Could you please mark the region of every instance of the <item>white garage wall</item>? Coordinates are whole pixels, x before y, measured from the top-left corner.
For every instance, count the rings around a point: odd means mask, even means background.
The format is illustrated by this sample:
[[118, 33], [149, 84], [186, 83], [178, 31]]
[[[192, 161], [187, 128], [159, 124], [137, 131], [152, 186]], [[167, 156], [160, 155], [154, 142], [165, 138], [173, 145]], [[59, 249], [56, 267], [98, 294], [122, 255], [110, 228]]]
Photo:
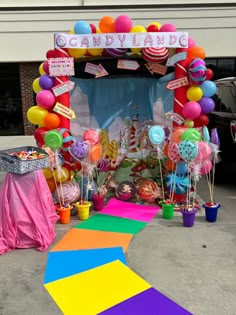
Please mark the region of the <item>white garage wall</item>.
[[[223, 7], [205, 8], [199, 6], [194, 8], [162, 9], [117, 9], [109, 10], [105, 9], [101, 10], [57, 10], [41, 11], [37, 10], [33, 11], [0, 11], [0, 62], [42, 61], [46, 59], [45, 55], [48, 50], [53, 48], [53, 34], [56, 32], [66, 32], [73, 28], [76, 21], [83, 20], [93, 23], [98, 26], [99, 19], [106, 15], [111, 15], [115, 17], [121, 14], [126, 14], [131, 17], [135, 25], [140, 24], [145, 26], [153, 21], [157, 21], [162, 24], [167, 23], [171, 23], [175, 25], [178, 31], [187, 31], [190, 36], [194, 38], [198, 45], [204, 48], [208, 57], [236, 57], [236, 43], [235, 39], [236, 31], [236, 6]], [[82, 0], [68, 0], [69, 5], [79, 4]], [[11, 1], [11, 5], [22, 3], [26, 5], [27, 1]], [[64, 4], [61, 0], [55, 1], [47, 1], [47, 6], [51, 3]], [[93, 0], [83, 0], [84, 5], [92, 4]], [[39, 3], [39, 1], [31, 0], [29, 5]], [[110, 2], [117, 3], [116, 1], [103, 0], [103, 3]], [[196, 1], [181, 1], [181, 2], [196, 3]], [[179, 3], [179, 1], [168, 1], [168, 3]], [[42, 7], [46, 1], [40, 0]], [[7, 4], [10, 1], [1, 1], [1, 7], [3, 2]], [[144, 3], [155, 3], [150, 0]], [[164, 3], [164, 1], [160, 1], [157, 3]], [[235, 3], [235, 1], [226, 1], [231, 2]]]

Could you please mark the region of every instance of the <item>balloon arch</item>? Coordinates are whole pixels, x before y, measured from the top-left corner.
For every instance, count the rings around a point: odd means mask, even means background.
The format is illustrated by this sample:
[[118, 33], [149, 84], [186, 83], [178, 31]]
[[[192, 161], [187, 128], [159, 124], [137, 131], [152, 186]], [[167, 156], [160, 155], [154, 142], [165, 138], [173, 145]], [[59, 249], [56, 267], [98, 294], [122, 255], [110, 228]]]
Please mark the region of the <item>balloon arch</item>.
[[[88, 161], [87, 172], [95, 167], [101, 159], [103, 149], [98, 131], [89, 128], [83, 135], [83, 139], [77, 139], [70, 133], [70, 122], [74, 114], [70, 107], [70, 92], [74, 86], [68, 78], [74, 74], [74, 60], [81, 60], [85, 59], [90, 61], [91, 71], [98, 78], [103, 76], [104, 69], [93, 64], [93, 60], [108, 56], [118, 59], [124, 60], [124, 67], [135, 70], [135, 61], [131, 58], [135, 56], [143, 59], [150, 72], [164, 76], [169, 66], [174, 68], [174, 79], [166, 84], [167, 89], [174, 91], [173, 111], [169, 118], [173, 120], [173, 129], [169, 141], [165, 142], [161, 126], [152, 126], [149, 132], [149, 139], [157, 150], [158, 158], [167, 160], [171, 164], [167, 168], [170, 173], [166, 178], [166, 185], [176, 193], [186, 192], [190, 182], [185, 178], [190, 172], [195, 179], [201, 175], [209, 173], [214, 164], [212, 159], [214, 149], [211, 144], [220, 145], [214, 136], [210, 137], [207, 126], [209, 122], [207, 114], [214, 110], [215, 104], [212, 98], [216, 92], [216, 86], [212, 80], [213, 72], [205, 66], [205, 49], [196, 45], [195, 41], [185, 32], [178, 32], [173, 24], [161, 24], [157, 22], [153, 22], [146, 26], [138, 25], [133, 25], [131, 18], [125, 15], [121, 15], [116, 18], [105, 16], [100, 19], [98, 27], [85, 21], [77, 21], [70, 33], [55, 33], [54, 49], [46, 51], [46, 59], [39, 67], [40, 76], [33, 81], [32, 87], [36, 95], [37, 104], [29, 108], [27, 112], [27, 118], [32, 124], [37, 125], [34, 135], [38, 147], [46, 147], [48, 151], [59, 152], [59, 163], [58, 156], [49, 169], [44, 172], [51, 191], [55, 191], [56, 187], [52, 182], [62, 183], [70, 181], [73, 176], [69, 175], [76, 169], [80, 171], [84, 160]], [[187, 163], [187, 169], [182, 165]], [[75, 163], [70, 163], [72, 158]], [[60, 164], [60, 172], [57, 171]], [[53, 181], [51, 178], [54, 172]]]

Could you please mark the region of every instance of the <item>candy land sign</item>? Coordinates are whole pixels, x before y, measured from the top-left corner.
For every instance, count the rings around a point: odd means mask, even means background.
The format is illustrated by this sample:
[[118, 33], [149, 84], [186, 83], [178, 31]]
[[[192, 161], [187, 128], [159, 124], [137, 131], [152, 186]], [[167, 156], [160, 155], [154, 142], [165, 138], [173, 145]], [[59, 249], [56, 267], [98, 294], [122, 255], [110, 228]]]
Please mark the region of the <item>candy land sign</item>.
[[118, 48], [137, 48], [150, 47], [183, 48], [188, 48], [188, 33], [184, 32], [154, 32], [148, 33], [110, 33], [88, 34], [75, 34], [55, 33], [55, 48]]
[[49, 75], [53, 77], [62, 76], [73, 76], [74, 74], [74, 58], [72, 57], [65, 57], [63, 58], [51, 58], [48, 60], [49, 70]]

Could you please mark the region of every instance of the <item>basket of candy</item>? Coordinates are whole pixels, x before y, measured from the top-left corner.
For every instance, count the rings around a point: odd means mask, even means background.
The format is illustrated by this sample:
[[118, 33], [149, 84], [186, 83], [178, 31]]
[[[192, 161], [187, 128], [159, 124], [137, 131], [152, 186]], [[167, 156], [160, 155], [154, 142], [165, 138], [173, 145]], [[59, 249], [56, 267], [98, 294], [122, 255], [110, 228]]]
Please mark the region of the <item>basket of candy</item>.
[[37, 147], [28, 146], [16, 148], [0, 151], [0, 171], [8, 172], [13, 173], [20, 174], [24, 174], [39, 169], [46, 168], [50, 166], [50, 158], [48, 154], [44, 150]]

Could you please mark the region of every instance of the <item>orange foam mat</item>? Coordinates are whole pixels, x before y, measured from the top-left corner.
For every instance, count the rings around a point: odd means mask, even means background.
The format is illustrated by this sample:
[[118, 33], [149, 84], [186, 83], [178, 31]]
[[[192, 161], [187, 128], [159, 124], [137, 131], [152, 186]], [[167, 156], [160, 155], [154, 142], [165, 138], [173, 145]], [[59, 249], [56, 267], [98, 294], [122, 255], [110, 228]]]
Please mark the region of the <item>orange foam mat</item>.
[[131, 240], [133, 235], [132, 234], [100, 231], [83, 229], [71, 228], [67, 233], [50, 251], [74, 250], [85, 249], [105, 248], [108, 247], [122, 247], [125, 253]]

